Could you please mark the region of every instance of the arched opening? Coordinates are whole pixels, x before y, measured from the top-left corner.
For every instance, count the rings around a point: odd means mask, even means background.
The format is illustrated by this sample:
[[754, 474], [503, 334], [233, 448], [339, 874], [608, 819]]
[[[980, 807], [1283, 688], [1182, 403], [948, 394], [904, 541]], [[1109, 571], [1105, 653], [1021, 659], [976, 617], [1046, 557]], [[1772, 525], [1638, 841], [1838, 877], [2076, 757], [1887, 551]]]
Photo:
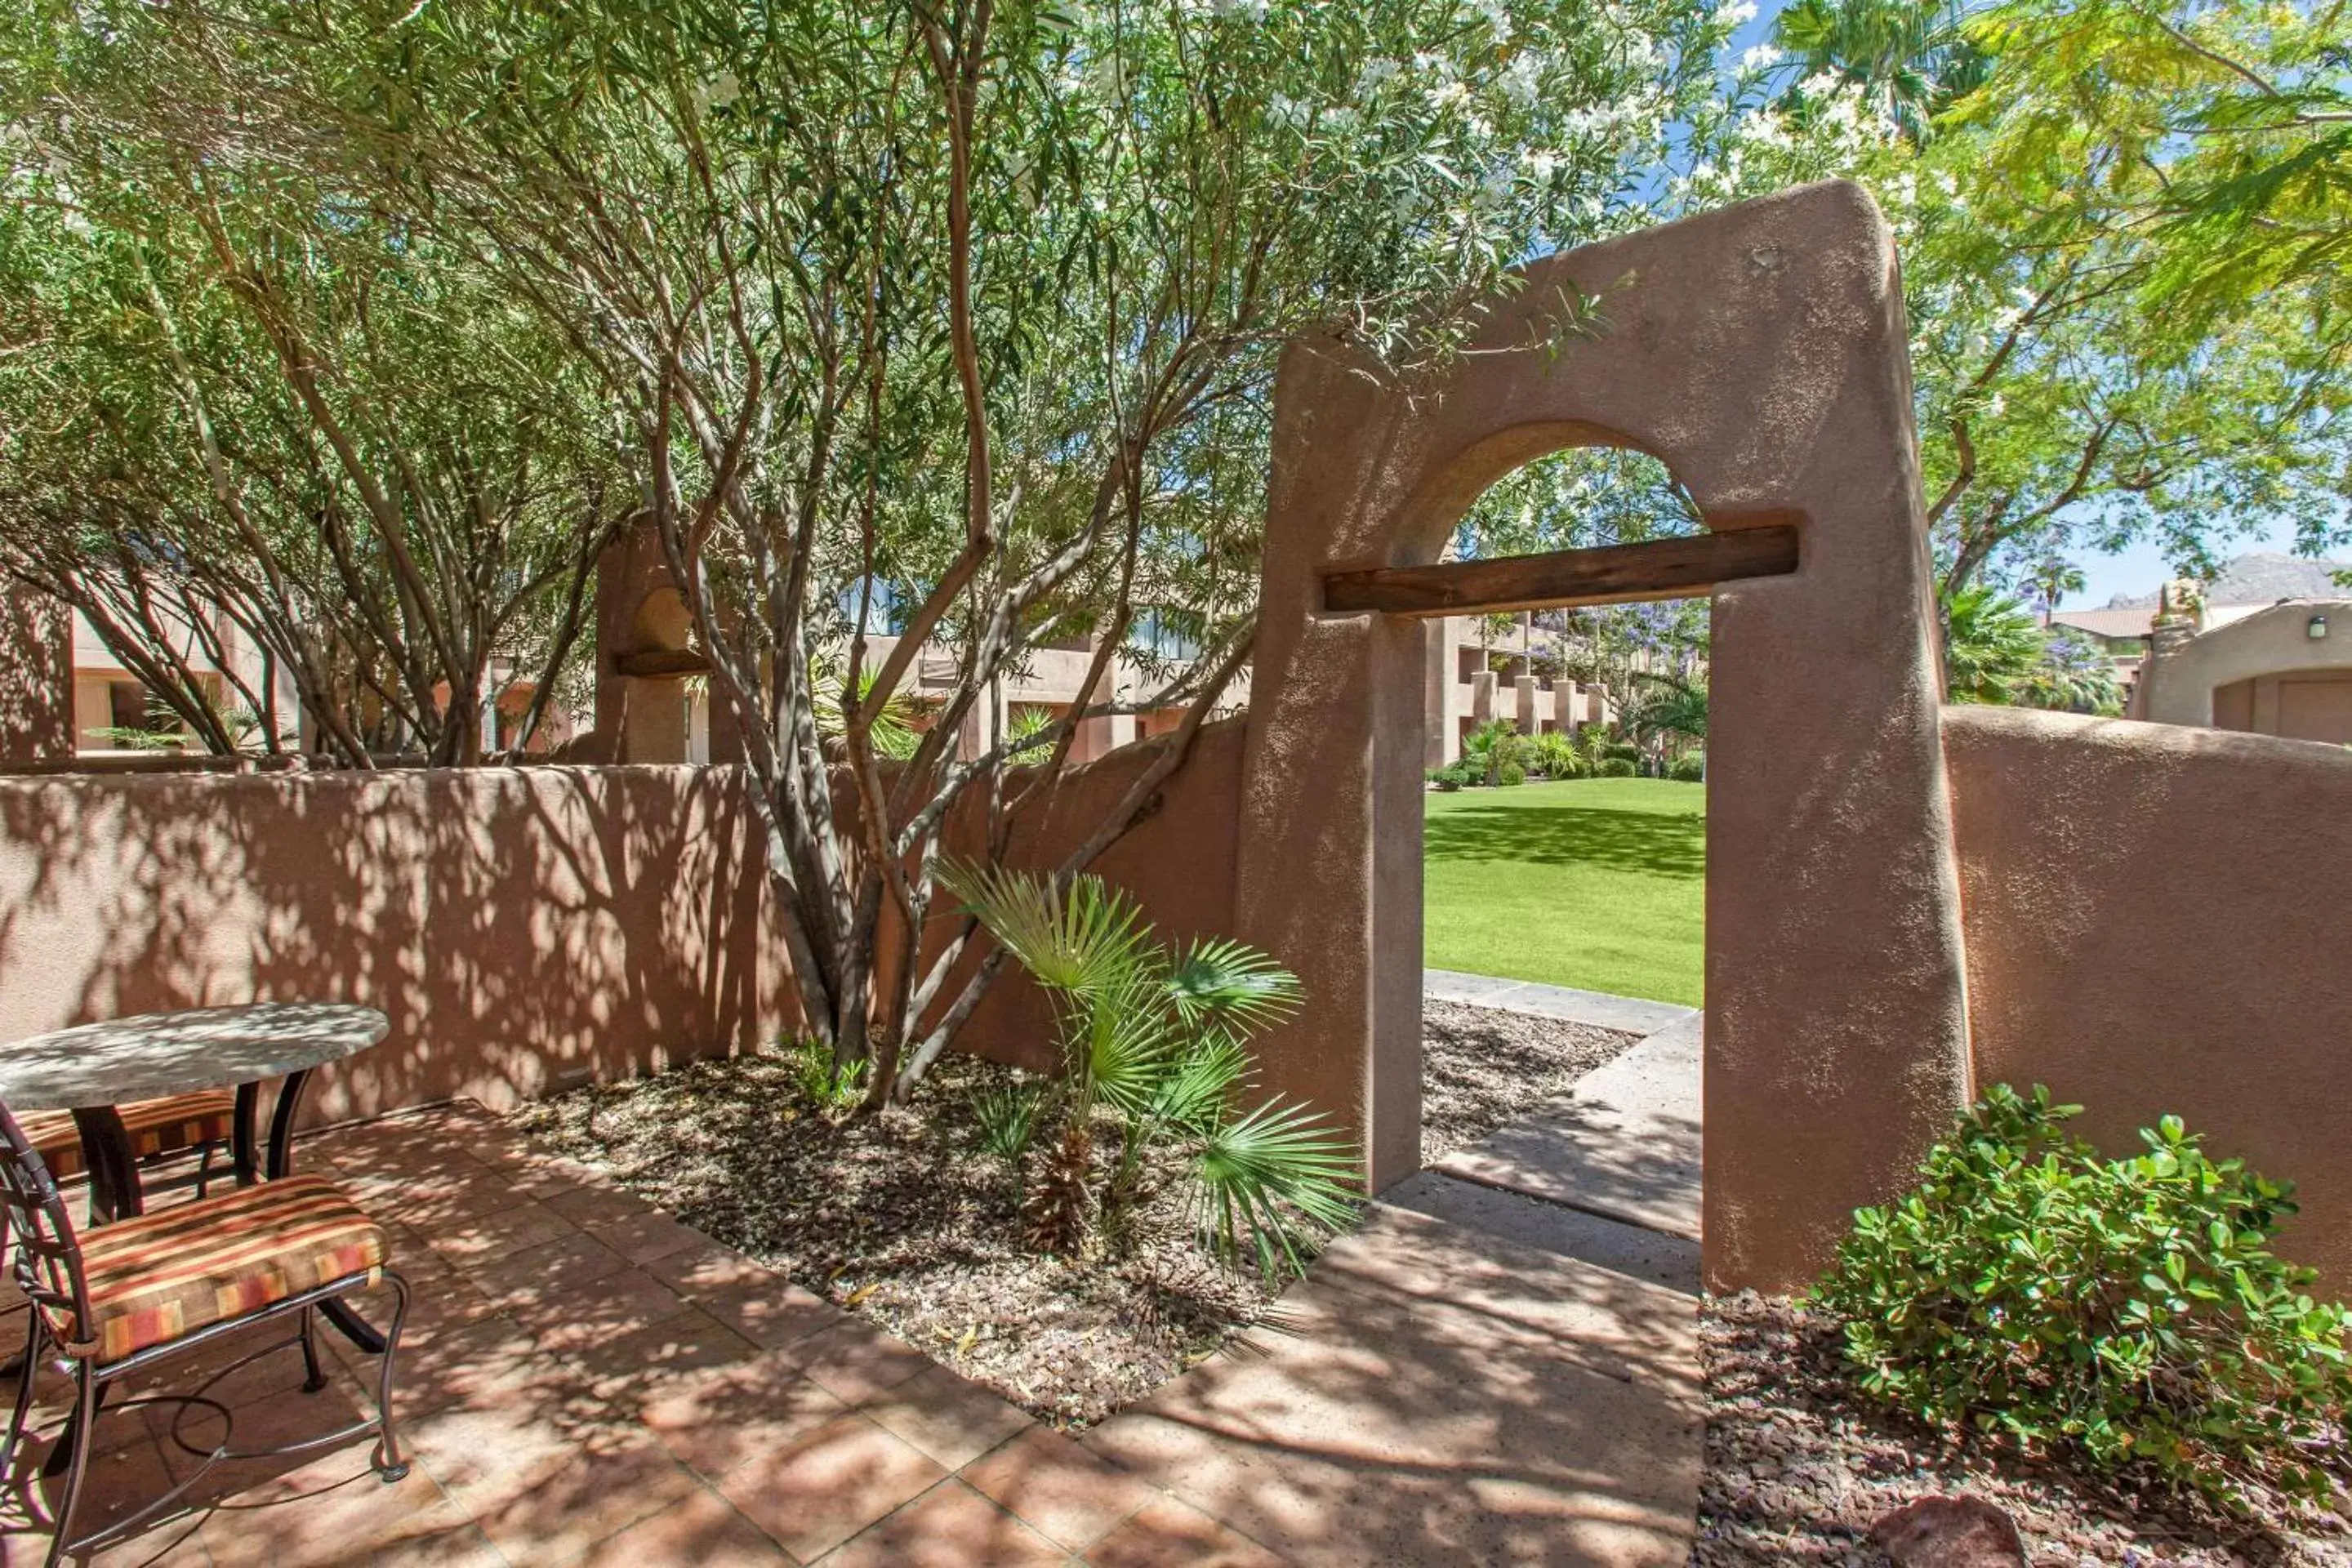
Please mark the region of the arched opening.
[[[1392, 1202], [1475, 1226], [1503, 1214], [1518, 1227], [1573, 1231], [1573, 1245], [1680, 1289], [1697, 1288], [1701, 1153], [1696, 1026], [1704, 984], [1707, 600], [1685, 597], [1542, 605], [1423, 618], [1426, 790], [1421, 827], [1423, 980], [1419, 1079], [1422, 1173], [1392, 1190]], [[1621, 446], [1574, 446], [1531, 458], [1496, 479], [1453, 522], [1442, 563], [1501, 563], [1704, 537], [1707, 525], [1690, 492], [1657, 458]]]

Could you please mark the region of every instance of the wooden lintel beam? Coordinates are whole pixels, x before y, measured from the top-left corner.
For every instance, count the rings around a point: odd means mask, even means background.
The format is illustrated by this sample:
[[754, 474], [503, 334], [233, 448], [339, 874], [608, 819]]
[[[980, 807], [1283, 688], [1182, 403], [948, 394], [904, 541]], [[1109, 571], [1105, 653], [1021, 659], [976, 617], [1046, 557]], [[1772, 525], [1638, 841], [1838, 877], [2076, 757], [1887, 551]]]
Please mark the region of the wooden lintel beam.
[[706, 656], [694, 649], [656, 649], [615, 656], [615, 668], [622, 676], [636, 678], [677, 678], [706, 673], [710, 668]]
[[1700, 596], [1723, 582], [1791, 574], [1799, 564], [1799, 533], [1793, 526], [1774, 523], [1635, 543], [1489, 560], [1335, 573], [1325, 577], [1325, 609], [1335, 614], [1373, 611], [1409, 616], [1430, 617]]

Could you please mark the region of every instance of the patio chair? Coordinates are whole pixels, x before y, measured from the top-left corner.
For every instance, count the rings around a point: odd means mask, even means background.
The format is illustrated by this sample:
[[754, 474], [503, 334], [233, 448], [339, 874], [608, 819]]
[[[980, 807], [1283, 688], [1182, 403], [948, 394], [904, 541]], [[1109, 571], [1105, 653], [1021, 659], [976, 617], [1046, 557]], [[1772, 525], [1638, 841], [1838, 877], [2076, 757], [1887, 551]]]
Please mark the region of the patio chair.
[[[236, 1100], [233, 1090], [216, 1089], [133, 1102], [119, 1107], [135, 1161], [143, 1167], [192, 1152], [199, 1157], [194, 1184], [198, 1196], [207, 1195], [215, 1157], [232, 1147]], [[62, 1183], [88, 1173], [78, 1124], [70, 1111], [29, 1112], [20, 1123], [53, 1180]]]
[[[52, 1349], [74, 1379], [74, 1404], [58, 1442], [68, 1453], [47, 1563], [133, 1534], [183, 1496], [212, 1466], [224, 1460], [284, 1456], [332, 1447], [373, 1431], [378, 1437], [370, 1464], [386, 1484], [407, 1475], [390, 1410], [395, 1356], [409, 1295], [405, 1280], [388, 1268], [387, 1235], [327, 1179], [299, 1175], [239, 1188], [77, 1235], [55, 1182], [22, 1125], [0, 1104], [0, 1198], [15, 1244], [15, 1281], [32, 1304], [30, 1339], [5, 1439], [0, 1439], [0, 1475], [9, 1474], [26, 1428], [38, 1366]], [[110, 1385], [252, 1326], [290, 1320], [294, 1331], [237, 1358], [191, 1394], [148, 1394], [120, 1402], [120, 1412], [152, 1405], [207, 1409], [224, 1423], [220, 1442], [208, 1451], [186, 1442], [174, 1421], [171, 1439], [204, 1460], [191, 1474], [135, 1511], [77, 1541], [71, 1524], [88, 1469], [92, 1428]], [[328, 1435], [257, 1451], [233, 1448], [230, 1411], [205, 1394], [211, 1383], [267, 1354], [299, 1344], [311, 1393], [327, 1386], [314, 1336], [318, 1307], [381, 1282], [390, 1284], [395, 1300], [377, 1379], [375, 1413]]]

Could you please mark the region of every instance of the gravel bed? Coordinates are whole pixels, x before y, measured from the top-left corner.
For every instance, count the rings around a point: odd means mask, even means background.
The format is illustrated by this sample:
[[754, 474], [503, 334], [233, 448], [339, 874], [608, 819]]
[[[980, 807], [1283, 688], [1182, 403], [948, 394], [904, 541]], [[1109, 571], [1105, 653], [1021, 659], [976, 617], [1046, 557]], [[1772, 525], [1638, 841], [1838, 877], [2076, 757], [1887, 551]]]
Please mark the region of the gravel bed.
[[[579, 1089], [520, 1109], [513, 1121], [545, 1147], [598, 1168], [611, 1179], [1053, 1423], [1086, 1426], [1149, 1394], [1268, 1313], [1275, 1297], [1253, 1270], [1223, 1268], [1199, 1248], [1173, 1192], [1155, 1201], [1119, 1252], [1078, 1264], [1033, 1254], [1022, 1243], [1013, 1172], [977, 1148], [972, 1100], [982, 1090], [1023, 1080], [1014, 1069], [952, 1055], [938, 1065], [913, 1105], [855, 1118], [827, 1114], [803, 1097], [789, 1060], [761, 1055], [698, 1064], [653, 1077]], [[1635, 1037], [1456, 1005], [1429, 1004], [1423, 1142], [1428, 1159], [1483, 1135], [1631, 1044]]]
[[1844, 1391], [1833, 1325], [1790, 1303], [1749, 1295], [1709, 1300], [1701, 1318], [1708, 1419], [1697, 1541], [1691, 1568], [1777, 1568], [1787, 1563], [1883, 1568], [1888, 1560], [1864, 1539], [1874, 1521], [1921, 1496], [1974, 1494], [2005, 1510], [2020, 1527], [2032, 1568], [2346, 1568], [2352, 1559], [2343, 1520], [2287, 1517], [2282, 1510], [2254, 1523], [2230, 1520], [2152, 1481], [2144, 1486], [2020, 1459], [1976, 1443], [1956, 1446], [1896, 1413], [1864, 1404]]
[[1428, 1163], [1484, 1138], [1507, 1122], [1528, 1113], [1541, 1101], [1565, 1093], [1575, 1081], [1638, 1043], [1640, 1036], [1586, 1025], [1458, 1003], [1424, 1000], [1422, 1158]]

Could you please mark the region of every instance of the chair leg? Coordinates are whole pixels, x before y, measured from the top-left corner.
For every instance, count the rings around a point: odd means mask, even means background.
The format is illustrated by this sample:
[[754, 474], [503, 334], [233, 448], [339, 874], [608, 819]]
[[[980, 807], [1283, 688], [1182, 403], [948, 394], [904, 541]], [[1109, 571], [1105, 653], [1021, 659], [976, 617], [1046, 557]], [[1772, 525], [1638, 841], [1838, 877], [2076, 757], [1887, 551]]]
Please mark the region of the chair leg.
[[46, 1331], [37, 1310], [27, 1304], [27, 1337], [18, 1367], [18, 1386], [5, 1439], [0, 1439], [0, 1478], [9, 1473], [28, 1416], [41, 1353], [45, 1344]]
[[318, 1351], [315, 1328], [316, 1313], [314, 1309], [306, 1306], [300, 1312], [299, 1337], [308, 1375], [302, 1388], [305, 1393], [316, 1393], [325, 1389], [329, 1381], [323, 1370]]
[[71, 1524], [88, 1469], [89, 1451], [97, 1413], [96, 1395], [99, 1386], [91, 1363], [78, 1360], [75, 1368], [77, 1399], [74, 1417], [68, 1437], [72, 1447], [63, 1492], [54, 1522], [54, 1532], [46, 1568], [54, 1568], [62, 1559], [72, 1538]]
[[199, 1164], [196, 1178], [196, 1195], [200, 1200], [209, 1195], [209, 1184], [215, 1144], [206, 1142], [199, 1148]]
[[383, 1483], [391, 1484], [403, 1480], [409, 1472], [409, 1462], [402, 1453], [395, 1429], [392, 1403], [394, 1382], [394, 1367], [402, 1329], [409, 1302], [409, 1287], [402, 1277], [387, 1269], [383, 1276], [395, 1293], [394, 1311], [385, 1333], [385, 1343], [379, 1370], [377, 1391], [381, 1436], [374, 1467]]

